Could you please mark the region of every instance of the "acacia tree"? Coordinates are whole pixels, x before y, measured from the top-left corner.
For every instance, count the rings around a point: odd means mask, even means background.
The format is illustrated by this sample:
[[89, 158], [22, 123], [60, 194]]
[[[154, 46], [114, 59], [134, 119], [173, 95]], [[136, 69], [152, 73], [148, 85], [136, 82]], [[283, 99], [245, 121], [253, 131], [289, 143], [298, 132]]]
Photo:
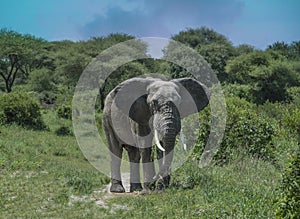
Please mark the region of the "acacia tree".
[[218, 33], [212, 29], [205, 27], [200, 27], [202, 28], [191, 29], [187, 29], [189, 30], [179, 32], [178, 34], [172, 37], [173, 40], [178, 41], [187, 45], [193, 48], [195, 48], [199, 46], [200, 45], [204, 45], [212, 43], [214, 43], [231, 46], [231, 42], [224, 36], [223, 35]]
[[[211, 29], [204, 27], [200, 27], [202, 28], [190, 29], [180, 32], [171, 38], [174, 40], [180, 42], [194, 49], [210, 64], [212, 68], [216, 73], [221, 81], [225, 81], [226, 77], [225, 70], [226, 63], [230, 58], [234, 57], [236, 53], [232, 44], [226, 37], [222, 35]], [[175, 64], [171, 64], [171, 74], [173, 78], [181, 77], [190, 76], [186, 71], [179, 66], [173, 65]], [[167, 47], [164, 52], [166, 56], [170, 55]], [[190, 62], [190, 60], [186, 60], [186, 62]]]
[[203, 56], [207, 62], [211, 65], [211, 67], [215, 72], [217, 74], [218, 78], [221, 82], [225, 81], [227, 79], [227, 75], [225, 72], [225, 67], [227, 63], [227, 61], [235, 56], [235, 51], [233, 46], [229, 44], [213, 43], [209, 43], [211, 44], [200, 45], [196, 48], [199, 54]]
[[43, 58], [40, 56], [45, 40], [29, 35], [23, 35], [11, 30], [4, 29], [0, 29], [0, 77], [4, 80], [5, 86], [4, 90], [8, 93], [12, 91], [12, 88], [15, 83], [17, 78], [26, 79], [28, 75], [33, 69], [42, 67]]

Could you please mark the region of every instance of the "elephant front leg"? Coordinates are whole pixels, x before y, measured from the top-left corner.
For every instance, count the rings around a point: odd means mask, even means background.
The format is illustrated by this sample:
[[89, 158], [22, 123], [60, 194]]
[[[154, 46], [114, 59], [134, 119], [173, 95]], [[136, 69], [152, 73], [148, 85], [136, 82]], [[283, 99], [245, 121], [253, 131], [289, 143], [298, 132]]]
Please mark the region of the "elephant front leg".
[[141, 149], [142, 163], [143, 168], [144, 184], [144, 188], [142, 192], [142, 194], [146, 194], [150, 193], [151, 190], [155, 189], [155, 179], [154, 181], [155, 171], [154, 164], [152, 154], [152, 148], [150, 147], [146, 148]]
[[163, 152], [159, 149], [157, 147], [157, 156], [159, 168], [159, 171], [156, 176], [155, 179], [157, 179], [157, 190], [163, 190], [163, 189], [168, 187], [170, 183], [171, 161], [172, 163], [173, 157], [173, 150], [168, 153], [167, 152]]
[[130, 192], [139, 191], [140, 191], [143, 189], [140, 182], [140, 158], [141, 158], [140, 154], [139, 149], [133, 146], [128, 146], [130, 145], [126, 146], [125, 147], [128, 152], [128, 154], [130, 162]]
[[106, 129], [106, 135], [109, 147], [111, 160], [111, 183], [110, 192], [121, 193], [125, 192], [125, 189], [122, 184], [120, 170], [121, 163], [123, 150], [122, 146], [120, 145], [118, 141], [115, 137], [113, 131], [107, 128]]
[[111, 152], [111, 183], [110, 192], [121, 193], [125, 192], [125, 189], [122, 184], [120, 170], [121, 163], [122, 157], [122, 147], [118, 153], [120, 155], [115, 155], [115, 154]]

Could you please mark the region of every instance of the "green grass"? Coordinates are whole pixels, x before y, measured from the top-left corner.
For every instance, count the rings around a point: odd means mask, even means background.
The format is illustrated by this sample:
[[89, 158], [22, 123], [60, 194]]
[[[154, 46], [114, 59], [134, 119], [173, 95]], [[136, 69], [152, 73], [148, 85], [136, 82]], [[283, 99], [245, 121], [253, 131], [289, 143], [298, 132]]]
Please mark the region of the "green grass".
[[[281, 180], [281, 171], [284, 160], [279, 162], [279, 166], [263, 161], [245, 157], [224, 166], [213, 166], [203, 169], [199, 169], [196, 163], [191, 161], [186, 163], [172, 175], [172, 185], [166, 191], [145, 196], [129, 195], [118, 196], [105, 200], [105, 207], [99, 207], [94, 200], [101, 200], [102, 195], [92, 191], [100, 190], [109, 182], [108, 178], [94, 169], [83, 156], [77, 144], [74, 136], [56, 136], [55, 131], [62, 123], [71, 127], [70, 121], [62, 121], [57, 119], [54, 112], [48, 110], [42, 116], [50, 130], [44, 131], [27, 130], [17, 126], [0, 126], [0, 218], [128, 218], [275, 218], [274, 202]], [[277, 140], [277, 146], [280, 153], [279, 158], [283, 160], [288, 151], [289, 144], [296, 145], [293, 141]], [[113, 206], [127, 206], [124, 210]]]
[[129, 197], [123, 197], [111, 201], [118, 204], [126, 203], [128, 207], [134, 209], [129, 211], [119, 211], [120, 218], [274, 218], [274, 207], [273, 203], [277, 188], [280, 182], [280, 176], [274, 167], [264, 162], [247, 159], [243, 161], [223, 167], [212, 167], [204, 169], [199, 169], [196, 165], [186, 164], [174, 174], [173, 185], [166, 192], [147, 196]]
[[39, 218], [43, 217], [66, 218], [76, 218], [90, 217], [96, 214], [102, 215], [105, 209], [97, 207], [92, 201], [88, 202], [76, 202], [74, 206], [70, 205], [70, 199], [71, 195], [79, 195], [90, 194], [94, 190], [99, 189], [109, 182], [107, 177], [101, 174], [86, 161], [81, 152], [77, 144], [74, 136], [70, 136], [58, 137], [53, 131], [57, 126], [55, 122], [55, 117], [53, 112], [49, 112], [44, 115], [50, 129], [50, 131], [39, 131], [27, 130], [17, 126], [0, 126], [0, 214], [0, 218], [15, 218], [19, 217], [30, 218], [34, 217]]

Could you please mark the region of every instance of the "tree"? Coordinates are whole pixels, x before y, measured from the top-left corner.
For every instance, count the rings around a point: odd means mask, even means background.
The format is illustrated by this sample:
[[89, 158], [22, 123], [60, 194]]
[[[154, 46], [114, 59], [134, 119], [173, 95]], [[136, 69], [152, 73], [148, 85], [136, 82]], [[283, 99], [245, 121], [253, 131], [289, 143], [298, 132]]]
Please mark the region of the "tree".
[[200, 45], [197, 47], [197, 51], [202, 55], [211, 66], [211, 68], [215, 71], [217, 75], [219, 80], [222, 82], [226, 80], [227, 76], [225, 72], [225, 67], [228, 60], [235, 56], [235, 51], [233, 46], [229, 44], [212, 43], [204, 45]]
[[291, 57], [294, 59], [300, 60], [300, 41], [295, 41], [290, 45], [290, 49]]
[[255, 50], [254, 46], [253, 46], [246, 44], [240, 44], [242, 45], [238, 45], [235, 49], [236, 55], [238, 55], [247, 54], [255, 51]]
[[50, 91], [54, 89], [53, 75], [52, 75], [50, 70], [46, 68], [40, 68], [42, 69], [37, 69], [33, 70], [29, 76], [28, 81], [29, 86], [30, 84], [30, 89], [39, 93], [41, 93], [44, 91]]
[[260, 67], [268, 66], [272, 57], [269, 54], [262, 51], [257, 51], [247, 54], [243, 54], [227, 62], [226, 71], [231, 82], [234, 83], [246, 84], [253, 81], [254, 80], [251, 74], [257, 67], [262, 66]]
[[273, 43], [273, 44], [268, 46], [267, 50], [271, 50], [278, 51], [279, 53], [287, 58], [289, 58], [290, 54], [290, 48], [288, 44], [282, 41], [283, 42], [276, 41], [278, 42]]
[[23, 80], [27, 78], [30, 71], [31, 71], [35, 68], [39, 68], [42, 64], [42, 60], [39, 54], [45, 42], [44, 40], [30, 35], [23, 35], [11, 30], [4, 29], [0, 29], [0, 77], [4, 80], [5, 86], [4, 90], [8, 93], [12, 91], [12, 88], [18, 77]]
[[[194, 29], [189, 29], [185, 31], [182, 31], [178, 34], [172, 37], [173, 40], [180, 42], [194, 49], [210, 64], [212, 68], [216, 73], [221, 81], [224, 81], [226, 74], [224, 73], [227, 60], [234, 56], [235, 52], [231, 42], [224, 36], [218, 33], [213, 30], [205, 27]], [[184, 77], [190, 75], [186, 70], [174, 64], [170, 64], [171, 66], [171, 73], [173, 78]], [[170, 55], [170, 52], [166, 50], [173, 50], [168, 46], [164, 52], [166, 56]], [[190, 60], [186, 60], [186, 62], [193, 62]], [[193, 59], [191, 56], [189, 59]]]
[[231, 42], [224, 36], [216, 32], [212, 29], [210, 29], [206, 27], [200, 27], [202, 28], [192, 29], [188, 29], [187, 31], [183, 31], [179, 32], [179, 34], [173, 36], [172, 39], [187, 45], [193, 48], [195, 48], [200, 45], [210, 44], [211, 43], [215, 43], [223, 45], [231, 45]]
[[251, 99], [255, 100], [256, 103], [263, 103], [268, 100], [272, 102], [279, 101], [285, 101], [288, 95], [287, 90], [289, 87], [298, 86], [299, 84], [299, 78], [295, 69], [295, 64], [292, 62], [290, 62], [281, 56], [281, 58], [276, 57], [276, 59], [268, 52], [256, 51], [248, 54], [243, 54], [229, 61], [226, 67], [226, 71], [228, 74], [231, 82], [238, 84], [245, 85], [250, 85], [249, 95], [251, 95]]
[[273, 43], [273, 44], [268, 46], [267, 51], [276, 51], [280, 53], [283, 56], [289, 59], [298, 60], [300, 59], [300, 41], [295, 41], [290, 44], [288, 44], [282, 41], [283, 42], [276, 41], [278, 42]]
[[125, 41], [129, 40], [134, 39], [134, 37], [126, 34], [122, 34], [117, 33], [113, 34], [109, 34], [107, 37], [93, 37], [86, 41], [82, 41], [75, 44], [78, 45], [78, 51], [81, 53], [93, 58], [100, 54], [102, 51], [112, 46]]

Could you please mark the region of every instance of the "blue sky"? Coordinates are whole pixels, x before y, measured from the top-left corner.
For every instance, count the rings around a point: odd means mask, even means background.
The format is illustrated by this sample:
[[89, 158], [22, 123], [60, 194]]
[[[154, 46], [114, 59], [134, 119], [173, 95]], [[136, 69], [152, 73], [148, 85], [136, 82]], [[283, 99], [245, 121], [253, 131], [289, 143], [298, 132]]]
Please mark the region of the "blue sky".
[[126, 33], [138, 37], [165, 37], [169, 38], [182, 30], [204, 26], [211, 28], [227, 37], [236, 45], [244, 43], [263, 49], [277, 41], [284, 41], [288, 43], [300, 40], [300, 0], [294, 0], [181, 0], [117, 0], [113, 1], [109, 0], [0, 0], [0, 28], [8, 28], [23, 33], [28, 33], [50, 41], [67, 39], [74, 40], [84, 40], [94, 36], [105, 36], [110, 33]]

